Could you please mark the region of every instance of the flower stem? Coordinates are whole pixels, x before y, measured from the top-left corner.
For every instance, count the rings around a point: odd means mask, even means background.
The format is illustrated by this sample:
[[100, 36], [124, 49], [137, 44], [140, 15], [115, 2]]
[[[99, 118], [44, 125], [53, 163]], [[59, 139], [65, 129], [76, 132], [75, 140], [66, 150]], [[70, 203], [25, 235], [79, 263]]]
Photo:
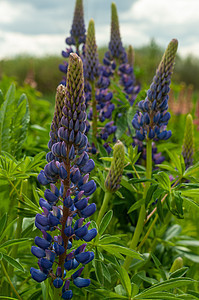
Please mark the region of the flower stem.
[[108, 203], [112, 196], [112, 193], [109, 191], [105, 191], [105, 193], [104, 197], [103, 202], [98, 215], [97, 222], [96, 222], [99, 227], [99, 225], [107, 209]]
[[23, 300], [22, 299], [16, 290], [13, 284], [12, 283], [12, 282], [7, 272], [2, 260], [1, 261], [2, 268], [7, 279], [11, 287], [19, 300]]
[[93, 80], [91, 83], [91, 95], [92, 109], [93, 113], [92, 124], [92, 141], [95, 145], [96, 147], [97, 145], [97, 104], [95, 96], [95, 83]]
[[[70, 209], [67, 207], [63, 205], [63, 215], [61, 224], [62, 224], [61, 234], [64, 244], [65, 252], [59, 256], [59, 266], [61, 267], [62, 273], [62, 278], [64, 275], [64, 262], [66, 257], [67, 251], [68, 242], [68, 238], [65, 234], [64, 231], [66, 222], [68, 217], [70, 213]], [[64, 201], [67, 192], [70, 187], [70, 163], [69, 156], [69, 152], [68, 150], [67, 157], [67, 158], [64, 164], [67, 172], [67, 178], [64, 180], [63, 185], [64, 183], [63, 199]]]
[[[140, 209], [138, 221], [136, 227], [132, 240], [131, 239], [130, 249], [135, 250], [139, 241], [140, 236], [143, 230], [144, 223], [146, 215], [146, 213], [145, 204], [143, 204]], [[146, 177], [147, 179], [151, 179], [152, 169], [152, 140], [148, 139], [150, 140], [147, 140], [146, 149], [146, 156], [147, 154], [146, 161]], [[128, 256], [127, 256], [124, 263], [124, 267], [127, 271], [128, 270], [132, 261], [132, 258]], [[144, 199], [145, 199], [150, 183], [148, 182], [146, 182], [143, 195]]]
[[157, 214], [154, 219], [151, 225], [148, 230], [143, 239], [139, 245], [136, 250], [138, 251], [143, 245], [147, 239], [155, 224], [158, 218], [158, 214]]
[[60, 288], [54, 288], [54, 295], [53, 299], [56, 300], [60, 299], [60, 294], [59, 296], [60, 292]]

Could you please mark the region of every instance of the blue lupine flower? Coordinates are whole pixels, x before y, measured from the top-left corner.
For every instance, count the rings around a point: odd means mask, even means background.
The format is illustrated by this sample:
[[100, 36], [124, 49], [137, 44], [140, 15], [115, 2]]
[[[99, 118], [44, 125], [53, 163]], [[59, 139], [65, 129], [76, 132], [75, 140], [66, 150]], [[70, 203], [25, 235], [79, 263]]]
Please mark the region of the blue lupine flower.
[[44, 281], [47, 277], [48, 276], [39, 269], [36, 269], [32, 267], [31, 266], [30, 273], [32, 277], [35, 281], [40, 282]]
[[[35, 241], [36, 246], [32, 246], [31, 251], [38, 259], [39, 270], [31, 268], [30, 272], [33, 279], [40, 282], [51, 276], [53, 279], [53, 284], [55, 288], [59, 288], [63, 286], [62, 293], [62, 299], [72, 299], [72, 293], [67, 282], [63, 287], [65, 270], [70, 270], [74, 269], [74, 273], [71, 277], [75, 284], [80, 287], [88, 286], [90, 282], [89, 278], [82, 281], [80, 276], [83, 268], [75, 272], [75, 270], [80, 263], [85, 264], [89, 263], [94, 257], [94, 252], [84, 252], [87, 244], [83, 244], [68, 254], [67, 252], [73, 245], [73, 240], [86, 240], [91, 241], [96, 235], [98, 231], [88, 230], [90, 222], [85, 223], [85, 218], [90, 216], [96, 211], [96, 206], [94, 203], [88, 204], [89, 199], [85, 197], [92, 194], [96, 189], [96, 185], [93, 179], [89, 181], [89, 173], [94, 169], [94, 161], [89, 158], [87, 151], [87, 137], [85, 136], [86, 124], [86, 111], [84, 92], [83, 69], [82, 61], [77, 54], [70, 54], [66, 88], [61, 87], [57, 89], [57, 93], [62, 93], [56, 96], [56, 110], [51, 127], [50, 138], [48, 145], [51, 154], [48, 155], [48, 163], [40, 173], [38, 177], [40, 184], [50, 184], [50, 188], [46, 189], [44, 193], [44, 198], [40, 198], [39, 202], [40, 206], [43, 210], [42, 214], [37, 214], [35, 218], [35, 224], [38, 229], [42, 231], [43, 237], [36, 236]], [[53, 273], [53, 264], [55, 260], [58, 265], [56, 274]], [[53, 230], [60, 229], [61, 234], [53, 237]], [[61, 182], [59, 190], [55, 184], [58, 182]]]
[[136, 133], [135, 138], [141, 141], [145, 140], [143, 139], [165, 140], [169, 139], [171, 135], [171, 131], [166, 131], [166, 126], [170, 118], [170, 114], [167, 112], [168, 106], [168, 99], [169, 85], [170, 85], [174, 62], [178, 44], [177, 40], [173, 39], [169, 44], [165, 52], [154, 77], [150, 88], [147, 93], [147, 97], [143, 100], [139, 102], [138, 106], [140, 111], [137, 111], [132, 121], [132, 126], [136, 129]]

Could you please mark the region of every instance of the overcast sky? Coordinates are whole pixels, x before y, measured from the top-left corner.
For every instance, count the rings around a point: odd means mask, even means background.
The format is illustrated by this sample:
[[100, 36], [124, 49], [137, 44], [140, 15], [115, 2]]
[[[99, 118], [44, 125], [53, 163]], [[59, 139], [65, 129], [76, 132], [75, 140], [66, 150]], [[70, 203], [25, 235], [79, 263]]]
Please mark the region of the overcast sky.
[[[65, 39], [69, 34], [73, 17], [73, 13], [75, 4], [75, 0], [0, 0], [0, 59], [24, 53], [35, 55], [40, 55], [51, 54], [60, 55], [62, 49], [66, 48]], [[124, 45], [132, 44], [132, 46], [137, 47], [147, 45], [152, 38], [161, 46], [165, 48], [172, 38], [177, 38], [179, 41], [179, 54], [182, 55], [192, 54], [199, 57], [199, 0], [115, 0], [118, 10], [121, 36]], [[110, 12], [111, 0], [84, 0], [84, 10], [86, 29], [90, 19], [94, 18], [96, 29], [96, 38], [98, 46], [108, 45], [110, 34]]]

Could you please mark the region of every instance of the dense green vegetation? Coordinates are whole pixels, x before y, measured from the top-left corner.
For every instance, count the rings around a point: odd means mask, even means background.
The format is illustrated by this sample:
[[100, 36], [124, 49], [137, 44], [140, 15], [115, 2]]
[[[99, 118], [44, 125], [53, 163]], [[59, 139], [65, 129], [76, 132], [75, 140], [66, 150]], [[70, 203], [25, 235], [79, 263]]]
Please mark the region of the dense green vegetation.
[[[84, 29], [82, 0], [76, 0], [77, 8], [73, 29], [82, 24], [82, 33], [79, 38], [72, 30], [67, 43], [79, 49], [79, 44], [85, 43], [85, 52], [81, 58], [75, 53], [64, 52], [68, 63], [67, 72], [64, 64], [63, 69], [67, 74], [66, 86], [58, 84], [63, 77], [57, 67], [63, 60], [59, 57], [18, 57], [0, 61], [0, 299], [22, 300], [54, 300], [62, 299], [97, 300], [106, 299], [147, 300], [199, 300], [199, 118], [198, 85], [199, 60], [193, 57], [181, 58], [177, 55], [178, 41], [173, 38], [164, 52], [152, 39], [150, 45], [135, 50], [135, 56], [133, 60], [131, 48], [126, 52], [121, 43], [116, 5], [112, 3], [112, 36], [104, 67], [100, 66], [97, 57], [94, 21], [90, 20], [86, 38]], [[102, 47], [99, 51], [99, 58], [102, 63], [106, 49]]]

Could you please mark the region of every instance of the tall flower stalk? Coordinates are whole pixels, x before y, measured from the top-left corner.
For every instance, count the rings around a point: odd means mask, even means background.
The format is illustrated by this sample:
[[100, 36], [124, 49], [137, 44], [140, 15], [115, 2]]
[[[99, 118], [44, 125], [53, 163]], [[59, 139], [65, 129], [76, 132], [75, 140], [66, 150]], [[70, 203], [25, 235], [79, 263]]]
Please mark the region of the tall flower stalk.
[[[95, 182], [89, 179], [89, 173], [94, 169], [94, 162], [89, 157], [87, 153], [87, 138], [84, 133], [86, 129], [86, 121], [83, 68], [82, 61], [77, 54], [71, 53], [69, 59], [66, 87], [60, 85], [57, 90], [55, 112], [51, 126], [50, 139], [48, 146], [50, 151], [47, 155], [47, 159], [48, 163], [40, 173], [37, 178], [42, 185], [50, 185], [50, 189], [46, 189], [44, 193], [45, 198], [40, 198], [39, 203], [43, 210], [42, 214], [37, 214], [35, 220], [35, 225], [43, 234], [42, 238], [38, 236], [34, 239], [37, 246], [32, 246], [31, 251], [38, 259], [39, 269], [31, 268], [30, 272], [33, 279], [39, 282], [41, 282], [51, 276], [55, 291], [55, 296], [62, 294], [62, 299], [71, 299], [73, 294], [69, 288], [70, 280], [78, 287], [87, 287], [90, 283], [90, 279], [81, 278], [80, 276], [85, 265], [94, 259], [94, 253], [90, 251], [85, 251], [87, 244], [79, 241], [89, 242], [96, 236], [97, 232], [95, 228], [89, 229], [90, 222], [85, 222], [85, 219], [91, 216], [96, 211], [96, 206], [94, 203], [88, 204], [89, 196], [95, 191], [96, 187]], [[73, 275], [67, 276], [67, 271], [74, 270]], [[75, 242], [77, 239], [79, 247], [75, 248]]]
[[85, 76], [89, 83], [90, 83], [91, 88], [91, 92], [92, 114], [92, 141], [96, 146], [97, 144], [97, 123], [98, 119], [97, 108], [97, 103], [95, 95], [96, 90], [95, 85], [99, 75], [99, 61], [98, 57], [97, 48], [95, 37], [95, 25], [93, 19], [91, 19], [89, 23], [86, 40], [85, 49], [84, 67], [85, 71]]
[[[167, 140], [171, 135], [171, 131], [167, 131], [166, 127], [170, 118], [169, 112], [167, 112], [168, 106], [168, 94], [170, 89], [171, 77], [176, 53], [178, 44], [178, 40], [173, 39], [169, 44], [165, 52], [159, 65], [150, 88], [147, 93], [145, 100], [140, 101], [138, 105], [139, 109], [133, 119], [132, 124], [136, 130], [136, 138], [142, 141], [146, 138], [146, 178], [151, 180], [152, 170], [152, 141], [160, 139]], [[130, 249], [136, 249], [141, 234], [143, 230], [144, 222], [146, 215], [145, 203], [140, 208], [139, 216], [135, 231], [132, 239], [130, 245]], [[128, 269], [130, 265], [132, 260], [130, 257], [126, 257], [124, 264], [124, 268]], [[148, 181], [145, 185], [143, 197], [145, 199], [149, 186]]]

